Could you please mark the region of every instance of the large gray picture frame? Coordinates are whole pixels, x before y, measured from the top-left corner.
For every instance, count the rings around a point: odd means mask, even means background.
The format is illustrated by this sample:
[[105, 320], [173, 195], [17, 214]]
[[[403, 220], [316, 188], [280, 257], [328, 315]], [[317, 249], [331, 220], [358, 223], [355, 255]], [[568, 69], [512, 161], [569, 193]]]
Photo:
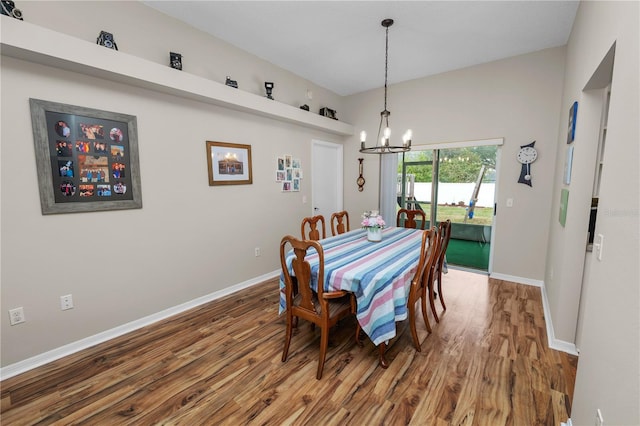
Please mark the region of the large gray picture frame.
[[42, 215], [142, 208], [137, 131], [137, 121], [135, 116], [30, 98], [30, 105]]

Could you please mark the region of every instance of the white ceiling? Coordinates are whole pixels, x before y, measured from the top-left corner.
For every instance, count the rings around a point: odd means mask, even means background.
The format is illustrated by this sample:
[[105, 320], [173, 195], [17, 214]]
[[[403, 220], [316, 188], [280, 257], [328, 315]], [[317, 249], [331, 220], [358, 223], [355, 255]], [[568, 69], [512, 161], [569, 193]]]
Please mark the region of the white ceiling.
[[143, 1], [148, 5], [343, 96], [381, 87], [384, 83], [384, 57], [385, 29], [381, 25], [382, 19], [391, 18], [396, 22], [389, 30], [389, 84], [409, 80], [566, 44], [571, 30], [579, 2], [575, 1]]

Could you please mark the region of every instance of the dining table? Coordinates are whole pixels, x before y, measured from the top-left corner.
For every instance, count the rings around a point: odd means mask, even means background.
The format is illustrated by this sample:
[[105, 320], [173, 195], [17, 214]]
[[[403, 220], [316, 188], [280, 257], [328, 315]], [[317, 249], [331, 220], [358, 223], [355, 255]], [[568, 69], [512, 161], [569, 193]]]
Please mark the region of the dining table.
[[[324, 252], [324, 280], [322, 284], [325, 291], [336, 291], [341, 290], [354, 293], [357, 301], [357, 319], [363, 331], [379, 349], [379, 365], [384, 368], [389, 367], [385, 356], [387, 345], [396, 335], [396, 322], [405, 320], [408, 316], [407, 302], [411, 281], [415, 274], [419, 262], [423, 230], [397, 227], [387, 227], [382, 230], [382, 239], [378, 242], [368, 241], [366, 229], [358, 229], [334, 236], [319, 240]], [[318, 284], [318, 256], [313, 249], [305, 256], [311, 267], [312, 282], [311, 286], [315, 290]], [[279, 314], [286, 312], [286, 302], [284, 276], [281, 272]], [[286, 257], [286, 264], [290, 271], [293, 254], [290, 250]]]

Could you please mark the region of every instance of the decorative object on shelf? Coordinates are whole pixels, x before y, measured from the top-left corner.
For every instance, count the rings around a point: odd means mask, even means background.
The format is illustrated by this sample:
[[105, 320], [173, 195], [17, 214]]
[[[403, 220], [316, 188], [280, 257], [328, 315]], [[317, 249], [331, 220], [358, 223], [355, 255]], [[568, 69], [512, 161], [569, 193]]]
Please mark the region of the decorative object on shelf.
[[233, 80], [228, 76], [227, 75], [225, 83], [226, 85], [237, 89], [238, 88], [238, 84], [236, 80]]
[[0, 7], [1, 5], [1, 11], [0, 9], [1, 14], [20, 20], [23, 20], [23, 15], [21, 10], [16, 8], [14, 1], [10, 0], [1, 0]]
[[97, 44], [111, 49], [118, 50], [117, 44], [115, 42], [113, 34], [105, 31], [101, 31], [97, 39]]
[[274, 83], [272, 82], [265, 82], [264, 85], [265, 85], [266, 95], [267, 98], [273, 100], [272, 94], [274, 86]]
[[309, 105], [305, 104], [301, 106], [300, 105], [300, 109], [304, 110], [309, 111], [310, 109]]
[[363, 191], [365, 180], [363, 176], [363, 158], [358, 158], [359, 164], [359, 176], [357, 179], [358, 191], [361, 192]]
[[520, 176], [517, 183], [522, 183], [527, 185], [532, 186], [532, 178], [530, 168], [531, 164], [536, 160], [538, 155], [537, 151], [534, 147], [535, 141], [534, 141], [529, 144], [521, 146], [519, 151], [517, 155], [517, 159], [522, 165]]
[[286, 155], [278, 158], [277, 159], [276, 182], [280, 183], [282, 192], [299, 192], [301, 183], [303, 176], [300, 159], [294, 158], [290, 155]]
[[209, 182], [209, 186], [252, 184], [252, 176], [251, 145], [206, 141]]
[[178, 70], [182, 70], [182, 55], [178, 53], [172, 52], [170, 52], [170, 67]]
[[362, 216], [362, 228], [366, 229], [367, 233], [367, 240], [374, 242], [378, 242], [382, 240], [382, 230], [386, 225], [383, 219], [379, 214], [378, 210], [371, 210], [373, 211], [364, 212]]
[[320, 109], [319, 114], [326, 117], [337, 120], [336, 111], [332, 109], [325, 107], [324, 107]]
[[29, 99], [31, 112], [42, 214], [70, 213], [142, 208], [142, 203], [138, 153], [136, 116], [128, 115], [35, 99]]
[[568, 132], [567, 139], [567, 144], [574, 142], [575, 136], [576, 121], [577, 117], [578, 103], [576, 100], [572, 105], [569, 112]]
[[[385, 154], [405, 152], [411, 150], [411, 145], [412, 133], [410, 129], [405, 132], [402, 145], [391, 145], [390, 140], [391, 131], [389, 125], [389, 120], [390, 112], [387, 108], [387, 91], [388, 69], [388, 41], [389, 27], [394, 24], [394, 19], [385, 19], [380, 23], [386, 29], [385, 58], [384, 104], [384, 109], [380, 114], [381, 117], [375, 147], [365, 147], [366, 137], [366, 132], [362, 131], [360, 134], [361, 147], [359, 152], [373, 154]], [[383, 122], [385, 126], [383, 131]]]

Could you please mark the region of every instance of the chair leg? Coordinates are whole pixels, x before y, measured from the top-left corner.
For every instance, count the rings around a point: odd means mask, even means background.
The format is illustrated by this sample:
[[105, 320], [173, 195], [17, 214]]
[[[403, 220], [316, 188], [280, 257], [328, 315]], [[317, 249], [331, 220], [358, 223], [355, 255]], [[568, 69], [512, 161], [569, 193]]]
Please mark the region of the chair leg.
[[428, 319], [426, 304], [425, 298], [424, 295], [421, 299], [421, 303], [422, 313], [425, 325], [429, 333], [432, 333], [432, 331], [429, 320]]
[[429, 300], [432, 312], [437, 323], [440, 321], [436, 311], [435, 303], [434, 288], [434, 279], [431, 279], [429, 283]]
[[409, 305], [409, 315], [410, 327], [413, 340], [415, 346], [417, 351], [421, 353], [421, 348], [419, 340], [417, 334], [415, 320], [416, 320], [415, 309], [415, 303], [413, 303]]
[[444, 311], [447, 309], [445, 303], [443, 299], [443, 295], [441, 283], [442, 283], [442, 272], [440, 269], [438, 272], [438, 295], [442, 306]]
[[322, 327], [321, 334], [321, 342], [319, 360], [317, 374], [316, 378], [319, 380], [322, 378], [324, 362], [325, 362], [326, 353], [328, 345], [328, 339], [329, 331], [328, 327]]
[[[287, 312], [287, 323], [285, 341], [282, 358], [282, 362], [285, 362], [287, 358], [292, 334], [293, 322], [294, 319], [293, 314], [292, 316], [290, 312]], [[297, 317], [294, 318], [297, 319]]]

